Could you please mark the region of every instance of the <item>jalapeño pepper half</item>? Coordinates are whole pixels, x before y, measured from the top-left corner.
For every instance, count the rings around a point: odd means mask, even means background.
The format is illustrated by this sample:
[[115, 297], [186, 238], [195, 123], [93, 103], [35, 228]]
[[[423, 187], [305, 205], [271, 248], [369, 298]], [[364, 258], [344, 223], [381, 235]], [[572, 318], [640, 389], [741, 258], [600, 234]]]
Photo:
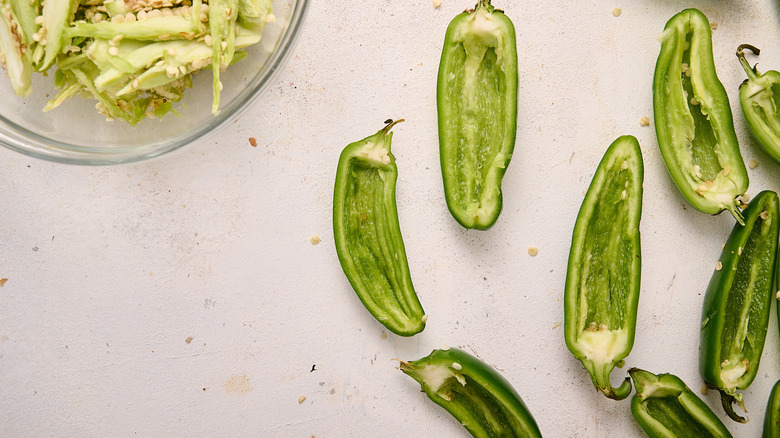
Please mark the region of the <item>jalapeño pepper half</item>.
[[429, 398], [452, 414], [474, 437], [522, 437], [527, 438], [542, 437], [537, 425], [521, 398], [508, 381], [491, 367], [463, 350], [452, 348], [436, 349], [428, 356], [412, 362], [401, 361], [400, 369], [421, 384], [422, 389]]
[[628, 377], [619, 388], [612, 388], [609, 377], [611, 372], [631, 351], [634, 339], [641, 271], [639, 225], [642, 205], [643, 163], [639, 144], [633, 136], [622, 136], [613, 142], [600, 162], [584, 200], [576, 221], [569, 258], [564, 301], [565, 341], [572, 354], [581, 361], [591, 376], [594, 386], [609, 398], [619, 400], [630, 396], [631, 386]]
[[440, 157], [446, 202], [454, 218], [465, 228], [487, 229], [496, 222], [502, 207], [501, 182], [512, 155], [515, 142], [517, 119], [517, 52], [514, 26], [502, 11], [494, 9], [489, 0], [480, 0], [474, 10], [463, 12], [454, 18], [447, 29], [438, 74], [437, 99]]
[[748, 176], [738, 145], [727, 94], [716, 74], [712, 52], [711, 29], [708, 19], [697, 9], [686, 9], [670, 19], [660, 37], [661, 49], [656, 66], [653, 85], [653, 101], [656, 132], [661, 152], [668, 171], [681, 193], [692, 206], [705, 213], [716, 214], [725, 209], [730, 211], [741, 224], [743, 220], [736, 199], [748, 188]]
[[764, 418], [762, 438], [780, 438], [780, 380], [773, 387], [768, 400]]
[[395, 195], [397, 168], [394, 157], [390, 151], [392, 136], [391, 127], [400, 121], [388, 120], [386, 127], [370, 137], [350, 144], [343, 151], [339, 160], [334, 193], [333, 220], [335, 244], [340, 263], [346, 275], [361, 301], [377, 320], [394, 333], [404, 336], [410, 336], [424, 330], [426, 317], [413, 287], [398, 219]]
[[652, 438], [667, 438], [690, 437], [702, 438], [709, 437], [732, 437], [731, 433], [709, 407], [676, 376], [669, 374], [656, 375], [633, 367], [629, 372], [637, 391], [631, 402], [631, 410], [635, 419], [648, 436]]
[[757, 195], [744, 211], [745, 226], [735, 225], [725, 245], [704, 297], [701, 328], [699, 368], [701, 375], [708, 387], [719, 390], [724, 408], [729, 417], [740, 422], [748, 421], [734, 413], [732, 404], [736, 402], [745, 411], [742, 394], [737, 394], [735, 390], [747, 388], [753, 381], [757, 373], [768, 327], [771, 304], [775, 296], [773, 286], [778, 238], [778, 197], [774, 192], [764, 191]]
[[758, 55], [760, 50], [750, 45], [744, 44], [738, 47], [736, 54], [748, 77], [740, 86], [740, 104], [749, 129], [761, 148], [777, 162], [780, 163], [780, 116], [778, 110], [780, 95], [780, 73], [772, 70], [759, 74], [755, 66], [751, 68], [745, 57], [743, 49], [747, 48]]

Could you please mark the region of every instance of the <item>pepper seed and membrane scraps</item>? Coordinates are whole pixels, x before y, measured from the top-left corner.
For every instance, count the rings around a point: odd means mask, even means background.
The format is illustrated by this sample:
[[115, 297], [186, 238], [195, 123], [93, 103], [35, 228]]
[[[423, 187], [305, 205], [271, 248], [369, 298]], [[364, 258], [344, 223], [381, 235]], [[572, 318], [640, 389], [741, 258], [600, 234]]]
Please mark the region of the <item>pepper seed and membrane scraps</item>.
[[96, 109], [109, 120], [120, 119], [134, 125], [145, 118], [161, 117], [169, 112], [177, 113], [172, 104], [181, 100], [185, 89], [192, 87], [192, 74], [206, 68], [213, 72], [213, 92], [212, 113], [218, 113], [221, 87], [220, 75], [228, 66], [247, 56], [246, 48], [259, 42], [265, 25], [275, 20], [272, 10], [272, 0], [104, 0], [0, 0], [0, 60], [17, 96], [27, 96], [32, 92], [31, 77], [34, 72], [49, 73], [60, 92], [47, 103], [44, 111], [52, 110], [71, 97], [78, 95], [97, 100]]

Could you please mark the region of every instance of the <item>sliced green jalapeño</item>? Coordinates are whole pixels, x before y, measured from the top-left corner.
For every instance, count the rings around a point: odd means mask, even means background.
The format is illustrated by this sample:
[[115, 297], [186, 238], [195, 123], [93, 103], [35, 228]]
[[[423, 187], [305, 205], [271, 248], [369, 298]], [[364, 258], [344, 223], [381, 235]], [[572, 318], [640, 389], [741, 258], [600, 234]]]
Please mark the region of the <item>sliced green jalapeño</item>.
[[736, 54], [748, 77], [740, 86], [740, 104], [748, 126], [753, 136], [757, 141], [759, 145], [771, 158], [780, 164], [780, 115], [777, 110], [780, 105], [780, 72], [770, 70], [760, 75], [755, 66], [751, 67], [745, 57], [744, 49], [747, 49], [758, 55], [760, 50], [746, 43], [738, 47]]
[[446, 203], [453, 216], [464, 228], [487, 229], [495, 223], [502, 208], [501, 182], [513, 153], [517, 124], [517, 52], [514, 26], [509, 18], [492, 6], [490, 0], [480, 0], [474, 9], [458, 14], [449, 24], [446, 34], [438, 74], [437, 100], [440, 158]]
[[[10, 80], [15, 93], [20, 96], [28, 96], [32, 90], [31, 85], [32, 64], [27, 37], [23, 25], [24, 21], [19, 20], [11, 4], [0, 0], [0, 70], [4, 69]], [[29, 2], [17, 2], [31, 7]]]
[[410, 362], [401, 361], [400, 369], [421, 384], [422, 389], [430, 399], [448, 411], [476, 438], [507, 437], [518, 437], [529, 438], [542, 437], [537, 424], [521, 398], [509, 382], [492, 367], [462, 350], [447, 347], [433, 351], [429, 356]]
[[736, 198], [743, 194], [748, 186], [748, 175], [740, 153], [727, 94], [716, 74], [712, 51], [711, 29], [708, 19], [697, 9], [686, 9], [669, 19], [660, 37], [661, 47], [654, 74], [653, 89], [654, 118], [658, 143], [666, 166], [674, 182], [687, 201], [695, 208], [705, 213], [715, 214], [728, 209], [739, 222], [743, 222]]
[[773, 387], [768, 400], [764, 418], [762, 438], [780, 438], [780, 380]]
[[397, 214], [395, 194], [397, 171], [395, 159], [390, 150], [392, 137], [391, 127], [400, 121], [388, 120], [387, 126], [375, 134], [362, 140], [349, 144], [342, 152], [339, 160], [334, 193], [333, 221], [336, 250], [343, 270], [362, 303], [376, 319], [392, 332], [402, 336], [410, 336], [424, 330], [426, 317], [413, 287]]
[[612, 387], [609, 377], [611, 372], [631, 351], [634, 339], [641, 271], [639, 226], [642, 206], [643, 163], [639, 144], [634, 136], [621, 136], [612, 143], [599, 164], [581, 207], [574, 228], [566, 278], [564, 309], [565, 342], [568, 348], [583, 364], [591, 376], [594, 386], [606, 396], [613, 399], [624, 399], [630, 394], [631, 386], [628, 378], [617, 388]]
[[733, 437], [726, 427], [708, 406], [676, 376], [669, 374], [656, 375], [633, 367], [629, 372], [636, 388], [636, 394], [631, 401], [631, 410], [634, 418], [647, 435], [652, 438], [668, 438], [689, 437], [704, 438], [708, 437], [719, 438]]
[[748, 421], [734, 413], [732, 404], [736, 402], [746, 412], [742, 394], [735, 393], [739, 389], [746, 389], [753, 381], [757, 373], [768, 327], [771, 304], [775, 296], [773, 284], [775, 275], [778, 240], [778, 197], [774, 192], [764, 191], [757, 195], [744, 211], [745, 226], [736, 225], [728, 238], [707, 289], [704, 299], [701, 324], [699, 369], [706, 386], [720, 391], [723, 407], [730, 418], [740, 422]]

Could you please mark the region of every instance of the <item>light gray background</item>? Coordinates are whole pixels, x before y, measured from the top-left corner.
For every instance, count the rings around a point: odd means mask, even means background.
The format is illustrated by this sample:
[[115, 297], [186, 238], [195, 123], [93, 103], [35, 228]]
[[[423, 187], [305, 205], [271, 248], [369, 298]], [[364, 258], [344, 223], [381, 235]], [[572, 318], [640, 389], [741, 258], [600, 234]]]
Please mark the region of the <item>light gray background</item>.
[[[8, 279], [0, 291], [0, 436], [260, 436], [264, 437], [469, 436], [456, 421], [422, 394], [417, 384], [397, 370], [392, 358], [417, 359], [443, 344], [466, 347], [497, 367], [522, 395], [546, 437], [643, 436], [629, 414], [629, 401], [615, 402], [596, 393], [582, 365], [571, 356], [564, 345], [562, 295], [572, 227], [585, 190], [606, 147], [621, 134], [635, 134], [642, 146], [645, 163], [642, 290], [634, 349], [625, 364], [678, 375], [698, 393], [702, 383], [697, 370], [699, 320], [703, 294], [733, 221], [730, 215], [706, 216], [687, 205], [672, 183], [661, 160], [652, 126], [640, 127], [640, 117], [652, 117], [651, 82], [664, 22], [684, 7], [697, 6], [718, 24], [713, 37], [718, 74], [729, 92], [744, 159], [760, 163], [750, 171], [750, 194], [778, 187], [779, 169], [749, 136], [737, 102], [737, 88], [745, 76], [733, 52], [744, 41], [762, 48], [761, 69], [780, 69], [780, 12], [775, 1], [498, 1], [517, 26], [520, 83], [517, 147], [504, 181], [504, 210], [495, 226], [486, 232], [462, 230], [450, 216], [444, 204], [437, 149], [435, 87], [439, 55], [447, 23], [473, 1], [445, 0], [438, 10], [430, 2], [314, 0], [293, 54], [265, 92], [242, 116], [215, 133], [169, 155], [138, 164], [93, 168], [53, 164], [0, 150], [0, 276]], [[425, 332], [407, 340], [385, 332], [360, 304], [342, 272], [334, 251], [331, 222], [332, 185], [338, 156], [344, 145], [377, 132], [386, 118], [406, 118], [395, 130], [393, 149], [399, 166], [398, 211], [415, 287], [430, 318]], [[759, 376], [744, 396], [752, 421], [742, 426], [724, 419], [737, 437], [758, 436], [770, 387], [780, 376], [777, 324], [774, 311]], [[720, 414], [718, 394], [711, 392], [703, 399]], [[614, 370], [613, 383], [625, 377], [625, 369]], [[528, 246], [539, 247], [538, 257], [528, 256]]]

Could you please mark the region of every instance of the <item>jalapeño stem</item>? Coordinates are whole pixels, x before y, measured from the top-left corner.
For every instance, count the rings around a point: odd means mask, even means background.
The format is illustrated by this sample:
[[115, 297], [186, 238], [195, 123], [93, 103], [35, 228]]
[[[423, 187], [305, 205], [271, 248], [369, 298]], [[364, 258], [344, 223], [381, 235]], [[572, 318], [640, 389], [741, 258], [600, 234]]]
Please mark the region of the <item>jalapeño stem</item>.
[[748, 49], [757, 56], [761, 53], [759, 49], [749, 44], [741, 44], [737, 49], [736, 55], [744, 69], [750, 80], [754, 80], [758, 78], [758, 74], [755, 66], [751, 67], [745, 57], [744, 49]]

